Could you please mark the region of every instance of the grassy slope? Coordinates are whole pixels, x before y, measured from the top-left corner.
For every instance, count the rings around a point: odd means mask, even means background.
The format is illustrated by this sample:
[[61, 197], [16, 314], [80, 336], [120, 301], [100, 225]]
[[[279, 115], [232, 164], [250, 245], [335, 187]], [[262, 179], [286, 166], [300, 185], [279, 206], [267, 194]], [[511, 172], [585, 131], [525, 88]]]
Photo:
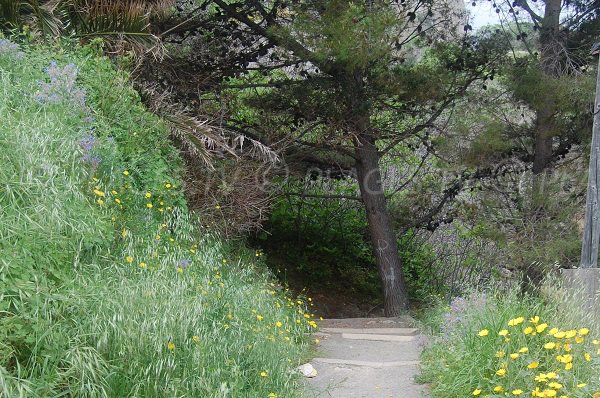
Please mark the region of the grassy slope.
[[[56, 48], [27, 48], [25, 58], [11, 51], [0, 52], [0, 241], [0, 396], [215, 397], [295, 397], [298, 391], [297, 378], [288, 371], [307, 353], [306, 331], [311, 328], [303, 301], [296, 302], [276, 290], [255, 254], [227, 245], [197, 230], [180, 191], [181, 162], [160, 121], [143, 108], [124, 75], [90, 49], [72, 49]], [[76, 85], [70, 85], [64, 65], [74, 63], [78, 69]], [[54, 59], [58, 64], [48, 72], [44, 71]], [[80, 87], [88, 94], [82, 105]], [[44, 95], [50, 90], [57, 94], [49, 100]], [[50, 89], [39, 86], [41, 82], [50, 83]]]

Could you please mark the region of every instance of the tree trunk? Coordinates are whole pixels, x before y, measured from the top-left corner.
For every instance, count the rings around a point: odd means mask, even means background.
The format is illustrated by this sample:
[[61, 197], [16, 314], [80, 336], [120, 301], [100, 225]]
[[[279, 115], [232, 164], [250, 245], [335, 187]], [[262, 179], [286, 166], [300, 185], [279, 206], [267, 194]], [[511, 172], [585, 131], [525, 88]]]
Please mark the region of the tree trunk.
[[359, 125], [355, 150], [358, 160], [356, 165], [358, 182], [367, 217], [370, 235], [376, 262], [381, 280], [384, 299], [384, 307], [385, 317], [397, 316], [408, 309], [409, 303], [403, 275], [401, 261], [399, 257], [396, 237], [388, 210], [379, 166], [379, 154], [375, 145], [375, 141], [368, 133], [369, 122], [367, 116], [359, 121]]
[[534, 176], [540, 174], [547, 168], [551, 161], [552, 157], [552, 149], [553, 137], [555, 134], [555, 129], [552, 110], [554, 106], [549, 101], [545, 101], [544, 105], [537, 110], [535, 132], [535, 141], [533, 167]]
[[[560, 46], [560, 37], [559, 37], [561, 5], [561, 0], [547, 0], [545, 3], [544, 17], [541, 23], [540, 42], [540, 61], [543, 73], [542, 80], [551, 79], [560, 75], [561, 71]], [[533, 171], [535, 175], [540, 174], [549, 167], [552, 157], [552, 144], [553, 138], [556, 134], [556, 127], [554, 119], [555, 108], [556, 106], [552, 98], [547, 98], [537, 109], [536, 121], [534, 154]]]

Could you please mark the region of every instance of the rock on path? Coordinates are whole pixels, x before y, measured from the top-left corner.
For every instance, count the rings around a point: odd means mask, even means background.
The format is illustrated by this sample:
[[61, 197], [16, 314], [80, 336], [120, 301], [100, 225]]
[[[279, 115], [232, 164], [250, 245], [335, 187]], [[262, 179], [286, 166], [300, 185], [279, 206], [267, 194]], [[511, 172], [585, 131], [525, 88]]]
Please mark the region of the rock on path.
[[418, 337], [418, 331], [414, 327], [414, 320], [408, 316], [397, 318], [369, 318], [329, 319], [319, 322], [320, 330], [313, 338], [319, 339], [318, 356], [312, 362], [318, 373], [316, 377], [307, 379], [308, 389], [307, 398], [417, 398], [426, 397], [426, 387], [415, 383], [414, 378], [419, 372], [419, 359], [421, 348]]

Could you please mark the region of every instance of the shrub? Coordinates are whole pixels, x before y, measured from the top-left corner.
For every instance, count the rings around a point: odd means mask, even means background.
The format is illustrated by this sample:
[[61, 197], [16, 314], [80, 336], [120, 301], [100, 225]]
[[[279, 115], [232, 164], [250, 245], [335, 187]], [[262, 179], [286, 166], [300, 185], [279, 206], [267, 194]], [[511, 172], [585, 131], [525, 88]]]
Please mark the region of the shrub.
[[467, 299], [455, 298], [442, 318], [438, 318], [441, 322], [440, 334], [423, 354], [423, 381], [432, 382], [432, 397], [459, 397], [480, 396], [493, 397], [516, 396], [551, 397], [595, 397], [600, 388], [598, 348], [600, 342], [592, 337], [596, 331], [591, 329], [590, 320], [582, 316], [573, 316], [577, 311], [569, 311], [570, 302], [548, 301], [529, 296], [520, 296], [513, 292], [498, 291], [490, 294], [474, 294]]

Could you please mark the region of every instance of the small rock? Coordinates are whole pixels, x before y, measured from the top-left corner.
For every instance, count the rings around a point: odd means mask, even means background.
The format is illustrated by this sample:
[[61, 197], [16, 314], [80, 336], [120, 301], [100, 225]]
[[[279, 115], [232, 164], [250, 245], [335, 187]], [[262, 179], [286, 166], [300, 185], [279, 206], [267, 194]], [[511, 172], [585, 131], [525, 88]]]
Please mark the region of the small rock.
[[298, 371], [308, 378], [312, 378], [317, 376], [317, 370], [309, 363], [305, 363], [307, 364], [302, 365], [297, 368]]

